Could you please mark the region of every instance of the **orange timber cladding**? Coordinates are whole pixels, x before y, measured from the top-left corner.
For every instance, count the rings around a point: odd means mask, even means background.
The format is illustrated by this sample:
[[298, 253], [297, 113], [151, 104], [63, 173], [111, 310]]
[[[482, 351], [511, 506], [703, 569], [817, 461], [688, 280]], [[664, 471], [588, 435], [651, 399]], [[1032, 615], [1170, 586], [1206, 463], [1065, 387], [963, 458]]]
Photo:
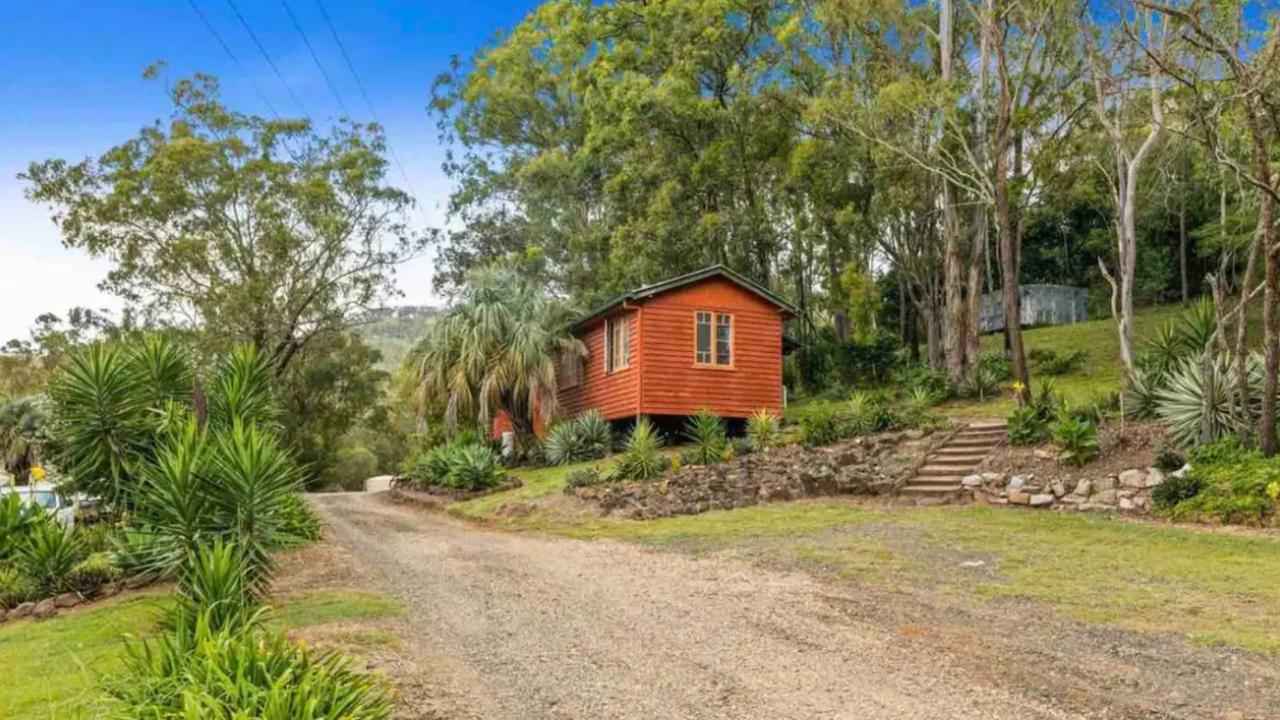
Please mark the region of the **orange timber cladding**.
[[[563, 414], [570, 416], [587, 409], [599, 409], [609, 420], [640, 415], [690, 415], [704, 408], [724, 417], [745, 417], [761, 407], [779, 413], [782, 409], [782, 338], [783, 316], [776, 305], [724, 278], [716, 277], [664, 292], [640, 301], [624, 303], [616, 311], [588, 326], [580, 335], [588, 350], [580, 383], [573, 387], [562, 387], [559, 396]], [[698, 311], [732, 315], [732, 358], [730, 366], [698, 365], [695, 361], [695, 318]], [[630, 324], [629, 361], [626, 367], [606, 372], [606, 333], [608, 322], [624, 319]]]

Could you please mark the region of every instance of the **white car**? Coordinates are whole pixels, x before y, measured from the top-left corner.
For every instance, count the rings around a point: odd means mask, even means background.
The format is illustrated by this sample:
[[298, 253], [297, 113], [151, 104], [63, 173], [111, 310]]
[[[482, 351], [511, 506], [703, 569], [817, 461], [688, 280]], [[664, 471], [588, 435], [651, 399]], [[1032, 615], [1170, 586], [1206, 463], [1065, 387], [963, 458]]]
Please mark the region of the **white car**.
[[54, 515], [59, 522], [65, 527], [70, 527], [74, 525], [79, 498], [62, 498], [56, 491], [56, 487], [53, 483], [46, 481], [40, 481], [27, 485], [16, 486], [5, 484], [0, 486], [0, 498], [14, 493], [27, 503], [41, 506], [48, 512]]

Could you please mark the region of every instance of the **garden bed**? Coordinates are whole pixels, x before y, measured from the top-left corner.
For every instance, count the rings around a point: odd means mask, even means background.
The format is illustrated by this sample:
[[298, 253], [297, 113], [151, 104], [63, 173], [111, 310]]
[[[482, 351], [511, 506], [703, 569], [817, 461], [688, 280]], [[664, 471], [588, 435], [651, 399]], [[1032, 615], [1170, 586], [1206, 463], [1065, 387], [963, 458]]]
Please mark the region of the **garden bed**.
[[474, 491], [464, 490], [437, 485], [412, 485], [404, 477], [397, 477], [392, 482], [391, 495], [396, 501], [412, 503], [436, 509], [441, 509], [453, 503], [482, 497], [519, 488], [524, 484], [519, 478], [510, 476], [494, 487]]
[[894, 493], [913, 474], [939, 437], [923, 429], [863, 436], [824, 447], [788, 446], [744, 456], [716, 465], [688, 466], [647, 481], [606, 482], [584, 487], [566, 487], [568, 493], [599, 506], [602, 514], [632, 519], [646, 519], [692, 514], [802, 498], [841, 495], [880, 495]]
[[1163, 436], [1163, 426], [1155, 422], [1126, 422], [1122, 433], [1118, 422], [1110, 422], [1100, 426], [1097, 431], [1098, 453], [1096, 458], [1080, 467], [1059, 462], [1057, 448], [1050, 442], [1032, 446], [1013, 446], [1006, 444], [997, 449], [981, 466], [981, 471], [1013, 475], [1032, 475], [1046, 482], [1069, 482], [1083, 477], [1116, 476], [1128, 469], [1155, 465], [1156, 445]]

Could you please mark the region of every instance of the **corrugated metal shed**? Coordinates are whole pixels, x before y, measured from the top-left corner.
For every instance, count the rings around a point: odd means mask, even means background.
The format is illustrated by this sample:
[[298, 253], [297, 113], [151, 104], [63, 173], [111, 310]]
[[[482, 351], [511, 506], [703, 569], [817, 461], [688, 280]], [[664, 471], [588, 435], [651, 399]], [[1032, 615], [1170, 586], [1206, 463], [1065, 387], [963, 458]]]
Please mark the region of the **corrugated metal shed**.
[[[1040, 284], [1020, 286], [1020, 305], [1021, 326], [1042, 325], [1060, 325], [1081, 322], [1088, 319], [1088, 292], [1083, 288], [1058, 285]], [[995, 292], [982, 295], [980, 327], [984, 332], [1004, 329], [1003, 302], [1003, 292]]]

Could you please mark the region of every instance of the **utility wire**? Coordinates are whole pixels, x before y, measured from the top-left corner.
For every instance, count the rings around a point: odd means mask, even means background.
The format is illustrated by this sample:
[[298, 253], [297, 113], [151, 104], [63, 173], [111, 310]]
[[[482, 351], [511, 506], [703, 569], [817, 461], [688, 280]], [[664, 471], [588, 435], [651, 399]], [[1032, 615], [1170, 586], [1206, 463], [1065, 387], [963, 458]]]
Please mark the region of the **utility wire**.
[[260, 99], [278, 122], [282, 120], [281, 116], [262, 90], [261, 87], [245, 69], [241, 62], [209, 19], [201, 9], [195, 0], [188, 0], [188, 3], [207, 29], [241, 73], [249, 82]]
[[301, 38], [313, 61], [319, 70], [335, 99], [342, 110], [344, 115], [351, 116], [335, 84], [321, 62], [319, 57], [308, 38], [287, 0], [280, 0], [293, 26]]
[[233, 0], [226, 1], [274, 73], [281, 82], [289, 95], [304, 117], [309, 117], [302, 103], [272, 59], [264, 46]]
[[[373, 104], [335, 27], [321, 0], [315, 1], [335, 43], [338, 47], [346, 65], [356, 84], [373, 120], [385, 130], [386, 126], [379, 119]], [[387, 148], [409, 191], [414, 198], [422, 219], [426, 222], [425, 214], [417, 204], [417, 193], [404, 167], [389, 138], [386, 138]]]

